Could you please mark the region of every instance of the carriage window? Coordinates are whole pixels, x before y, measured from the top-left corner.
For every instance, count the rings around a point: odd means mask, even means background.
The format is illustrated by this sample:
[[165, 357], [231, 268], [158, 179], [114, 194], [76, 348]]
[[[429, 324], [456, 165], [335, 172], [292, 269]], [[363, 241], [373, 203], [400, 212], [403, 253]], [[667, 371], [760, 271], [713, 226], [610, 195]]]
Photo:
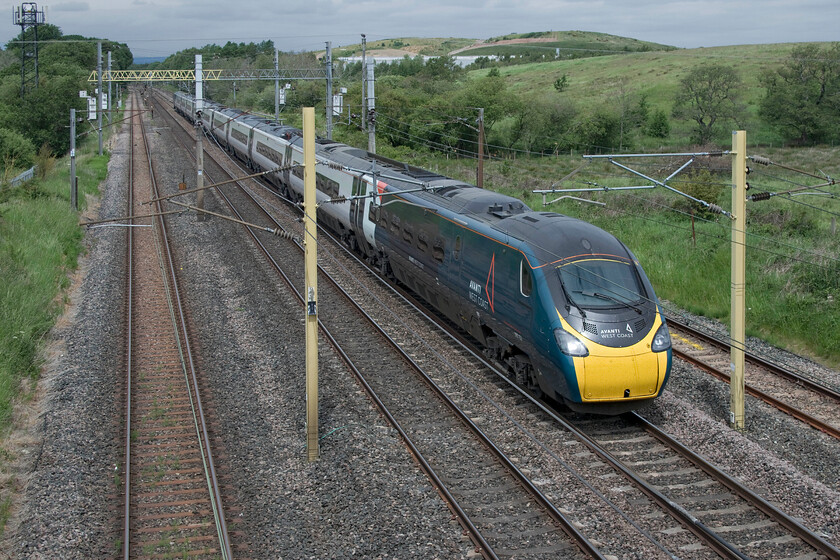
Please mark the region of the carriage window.
[[331, 198], [337, 197], [339, 193], [339, 183], [333, 180], [320, 173], [316, 173], [316, 189], [322, 192]]
[[445, 242], [443, 238], [437, 237], [434, 242], [432, 254], [434, 259], [443, 262], [445, 253]]
[[520, 263], [520, 290], [522, 295], [526, 297], [530, 297], [532, 290], [532, 279], [530, 271], [530, 267], [526, 263], [524, 259]]
[[385, 223], [385, 219], [382, 214], [381, 210], [381, 206], [372, 204], [371, 202], [369, 212], [369, 221], [375, 224]]
[[417, 246], [421, 251], [426, 252], [428, 248], [428, 238], [425, 233], [421, 231], [417, 237]]
[[391, 228], [392, 232], [397, 233], [399, 232], [400, 228], [400, 220], [399, 216], [395, 215], [391, 215]]
[[403, 228], [403, 239], [407, 242], [411, 243], [413, 240], [413, 231], [411, 227], [407, 226]]

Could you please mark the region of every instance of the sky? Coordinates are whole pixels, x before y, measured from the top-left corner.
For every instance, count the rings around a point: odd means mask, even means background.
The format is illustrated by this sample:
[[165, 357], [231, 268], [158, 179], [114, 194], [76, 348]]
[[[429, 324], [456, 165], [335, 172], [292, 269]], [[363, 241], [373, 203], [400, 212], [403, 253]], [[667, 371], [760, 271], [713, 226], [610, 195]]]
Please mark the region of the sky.
[[[359, 43], [363, 32], [369, 42], [389, 38], [412, 37], [453, 37], [482, 39], [512, 33], [579, 30], [606, 33], [685, 48], [754, 44], [840, 40], [840, 0], [458, 0], [250, 0], [241, 3], [235, 0], [59, 0], [54, 3], [38, 2], [39, 8], [46, 8], [47, 22], [59, 27], [65, 35], [75, 34], [127, 43], [135, 57], [163, 57], [183, 49], [212, 43], [272, 41], [282, 51], [313, 51], [322, 49], [328, 40], [333, 48]], [[20, 30], [9, 17], [5, 26], [0, 26], [0, 45], [19, 35]]]

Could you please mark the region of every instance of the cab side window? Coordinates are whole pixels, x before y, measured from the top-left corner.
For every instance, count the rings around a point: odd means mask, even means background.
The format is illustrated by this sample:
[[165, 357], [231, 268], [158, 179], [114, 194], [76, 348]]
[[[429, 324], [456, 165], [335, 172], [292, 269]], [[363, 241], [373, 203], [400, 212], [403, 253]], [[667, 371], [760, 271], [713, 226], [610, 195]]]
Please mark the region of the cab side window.
[[524, 259], [520, 261], [520, 290], [522, 295], [526, 297], [530, 297], [532, 290], [532, 278], [530, 268], [527, 264]]

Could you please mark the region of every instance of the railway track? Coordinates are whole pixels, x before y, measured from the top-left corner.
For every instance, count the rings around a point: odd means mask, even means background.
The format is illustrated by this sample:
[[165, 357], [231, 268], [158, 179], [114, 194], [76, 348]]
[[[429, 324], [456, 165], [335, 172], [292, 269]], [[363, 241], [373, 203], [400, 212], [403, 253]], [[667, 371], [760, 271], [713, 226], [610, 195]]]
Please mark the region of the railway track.
[[[835, 438], [840, 440], [840, 392], [798, 373], [789, 370], [751, 354], [747, 354], [745, 378], [749, 381], [745, 388], [745, 392]], [[700, 368], [721, 380], [729, 382], [730, 349], [728, 345], [673, 318], [668, 318], [671, 329], [674, 355]]]
[[[465, 348], [459, 358], [441, 357], [436, 349], [453, 342], [444, 336], [432, 343], [419, 341], [416, 333], [430, 330], [425, 318], [414, 324], [414, 305], [391, 296], [375, 305], [361, 303], [373, 322], [382, 323], [396, 315], [401, 319], [389, 335], [407, 353], [397, 361], [423, 362], [422, 368], [431, 371], [425, 384], [435, 383], [459, 409], [477, 431], [485, 432], [502, 454], [508, 455], [507, 471], [518, 471], [522, 476], [515, 485], [534, 485], [561, 512], [573, 512], [568, 521], [588, 537], [593, 547], [619, 557], [662, 558], [746, 558], [757, 548], [765, 558], [838, 558], [836, 550], [805, 529], [800, 536], [794, 532], [801, 529], [779, 512], [765, 513], [762, 508], [739, 501], [749, 490], [719, 490], [713, 478], [671, 482], [668, 477], [687, 477], [694, 471], [707, 472], [673, 450], [663, 457], [664, 444], [625, 418], [623, 427], [600, 421], [591, 421], [593, 434], [586, 434], [586, 420], [577, 426], [539, 403], [523, 401], [519, 390], [506, 382], [503, 374], [487, 388], [486, 374], [493, 366]], [[395, 373], [403, 369], [396, 363], [384, 363], [379, 352], [370, 366], [371, 349], [384, 349], [344, 312], [339, 312], [339, 301], [320, 295], [320, 309], [335, 309], [336, 320], [347, 322], [348, 333], [342, 336], [347, 349], [360, 356], [359, 373], [387, 372], [386, 377], [362, 382], [371, 395], [389, 394], [388, 399], [424, 395], [419, 401], [385, 403], [388, 411], [421, 410], [420, 420], [412, 420], [406, 437], [413, 452], [423, 466], [454, 461], [454, 475], [429, 474], [441, 493], [466, 514], [460, 519], [485, 556], [556, 557], [560, 550], [570, 550], [570, 543], [541, 545], [533, 538], [551, 534], [544, 525], [530, 525], [534, 511], [521, 517], [509, 512], [521, 498], [505, 498], [510, 482], [483, 488], [496, 475], [480, 472], [487, 465], [478, 448], [466, 446], [463, 455], [447, 459], [440, 450], [459, 447], [468, 436], [449, 427], [431, 422], [433, 406], [424, 388]], [[373, 274], [360, 264], [335, 263], [322, 252], [321, 265], [337, 277], [343, 277], [342, 286], [359, 285], [358, 279]], [[501, 539], [498, 527], [513, 526], [513, 532], [526, 536], [525, 546]], [[382, 300], [385, 296], [364, 286], [351, 289], [356, 300]], [[729, 491], [734, 502], [723, 507], [703, 508], [718, 499], [723, 504]], [[433, 448], [429, 454], [413, 442], [437, 434], [426, 443]], [[746, 515], [755, 522], [735, 524], [731, 519]], [[287, 274], [289, 285], [302, 286], [302, 280], [291, 277], [291, 271]], [[441, 446], [439, 433], [457, 434]], [[301, 260], [284, 253], [273, 261]], [[694, 497], [686, 488], [698, 488], [704, 498]], [[384, 411], [399, 426], [402, 418]], [[465, 477], [464, 464], [476, 466]], [[714, 489], [712, 502], [706, 495], [709, 488]], [[528, 439], [527, 451], [517, 442]], [[241, 218], [260, 221], [256, 214]], [[264, 235], [252, 230], [255, 241]], [[669, 466], [686, 462], [674, 471]], [[447, 483], [462, 487], [455, 491]], [[474, 387], [483, 382], [484, 390]], [[505, 450], [518, 446], [514, 453]]]
[[[319, 307], [321, 311], [321, 328], [324, 335], [357, 377], [364, 388], [399, 433], [483, 555], [488, 558], [512, 556], [527, 558], [604, 558], [597, 550], [554, 505], [549, 502], [511, 460], [492, 445], [474, 422], [436, 387], [429, 374], [391, 339], [322, 269], [319, 284]], [[303, 305], [302, 247], [249, 228], [254, 242]], [[254, 223], [272, 219], [252, 197], [246, 206], [241, 199], [245, 191], [231, 186], [218, 192], [237, 219]], [[446, 433], [449, 443], [441, 446], [440, 435]], [[402, 387], [401, 392], [391, 390], [395, 383]], [[471, 465], [466, 474], [464, 464]]]
[[[122, 554], [123, 558], [232, 558], [230, 542], [194, 363], [181, 295], [162, 217], [156, 217], [150, 226], [148, 219], [131, 221], [134, 227], [127, 227], [127, 310], [125, 404], [125, 455], [123, 475], [124, 491]], [[149, 206], [142, 203], [159, 195], [143, 122], [139, 95], [132, 95], [132, 116], [130, 122], [131, 154], [128, 216], [148, 215]]]
[[[625, 483], [606, 489], [603, 494], [629, 493], [634, 489], [641, 493], [628, 500], [640, 530], [656, 536], [660, 545], [681, 558], [703, 553], [704, 548], [723, 558], [751, 558], [755, 555], [765, 558], [840, 558], [840, 551], [748, 488], [678, 442], [635, 412], [618, 418], [588, 418], [566, 413], [549, 402], [535, 415], [536, 421], [548, 422], [572, 434], [585, 449], [580, 455], [587, 460], [591, 476], [610, 478], [620, 474]], [[481, 351], [470, 340], [451, 328], [445, 318], [429, 317], [454, 338], [477, 354]], [[501, 377], [506, 373], [498, 364], [486, 364]], [[422, 313], [425, 308], [420, 302], [413, 302]], [[402, 291], [404, 297], [413, 299], [412, 294]], [[664, 513], [671, 522], [661, 523]]]

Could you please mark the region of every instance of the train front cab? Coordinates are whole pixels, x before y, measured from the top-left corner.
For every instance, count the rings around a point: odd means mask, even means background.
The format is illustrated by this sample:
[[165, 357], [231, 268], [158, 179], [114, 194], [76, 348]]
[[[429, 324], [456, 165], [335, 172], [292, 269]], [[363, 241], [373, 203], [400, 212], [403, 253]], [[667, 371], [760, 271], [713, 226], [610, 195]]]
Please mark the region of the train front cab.
[[[606, 414], [617, 414], [637, 408], [661, 394], [670, 373], [671, 363], [670, 336], [649, 282], [637, 263], [617, 258], [612, 264], [620, 262], [635, 272], [639, 284], [627, 289], [640, 292], [640, 300], [621, 303], [604, 301], [600, 314], [597, 307], [589, 307], [579, 301], [554, 307], [557, 360], [570, 366], [562, 369], [567, 377], [560, 390], [567, 391], [566, 404], [576, 411]], [[582, 293], [584, 289], [575, 290], [569, 286], [557, 288], [561, 284], [560, 275], [549, 269], [546, 273], [549, 283], [555, 283], [554, 301], [563, 301], [571, 293]], [[605, 297], [594, 286], [589, 286], [591, 296]], [[622, 290], [612, 285], [613, 297], [617, 297]], [[600, 289], [606, 292], [610, 289], [601, 284]]]

